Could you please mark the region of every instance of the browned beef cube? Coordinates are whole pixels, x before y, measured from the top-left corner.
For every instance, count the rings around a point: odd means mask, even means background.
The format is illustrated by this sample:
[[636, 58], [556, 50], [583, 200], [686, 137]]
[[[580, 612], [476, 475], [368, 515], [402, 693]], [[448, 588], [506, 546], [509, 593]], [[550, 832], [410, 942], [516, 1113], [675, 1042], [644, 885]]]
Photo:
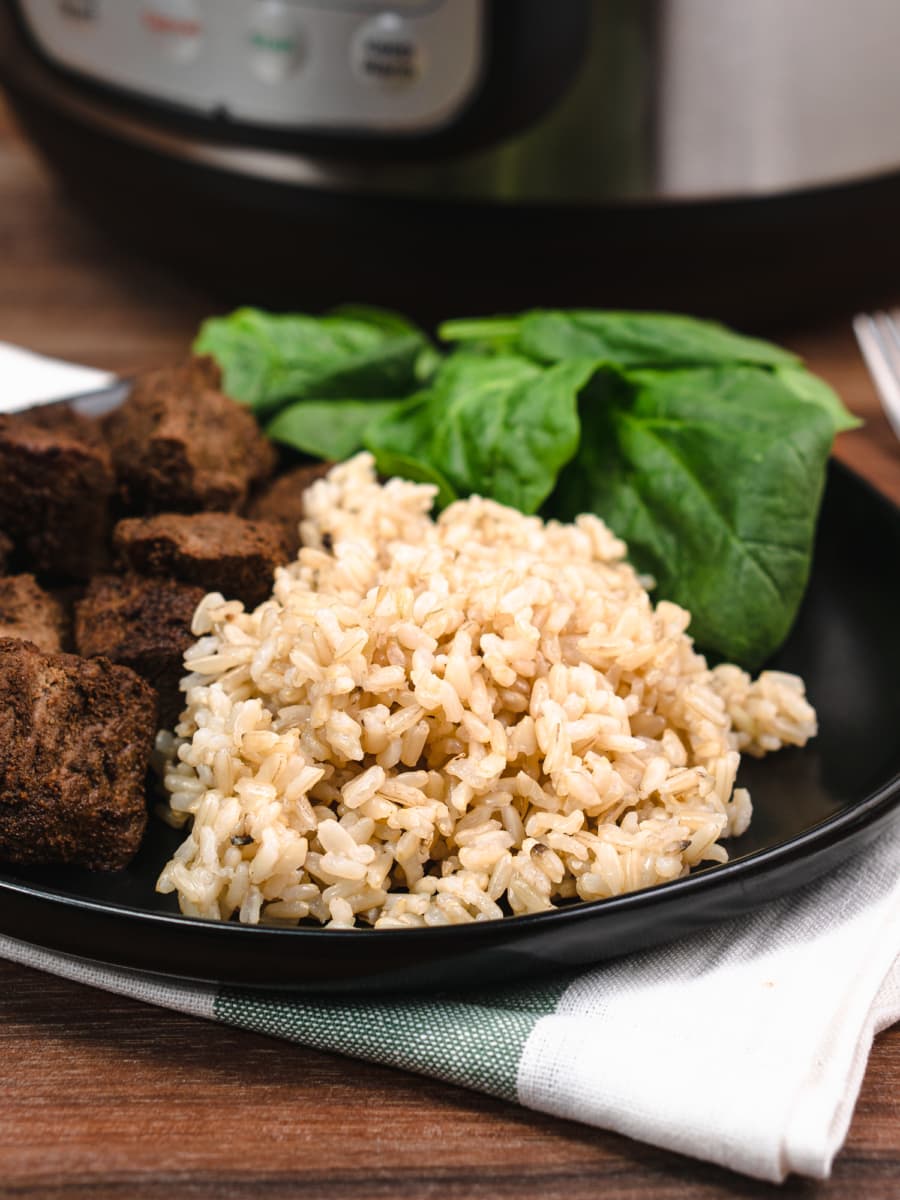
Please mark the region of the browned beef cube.
[[287, 560], [288, 555], [281, 530], [271, 523], [246, 519], [227, 513], [200, 513], [191, 515], [163, 514], [147, 518], [133, 518], [120, 521], [115, 527], [113, 536], [114, 548], [121, 564], [139, 574], [168, 577], [198, 586], [206, 592], [221, 592], [226, 598], [242, 600], [247, 607], [254, 607], [268, 597], [272, 588], [274, 568]]
[[86, 660], [69, 654], [45, 654], [29, 642], [0, 639], [0, 859], [20, 863], [71, 863], [102, 871], [125, 867], [138, 848], [147, 820], [144, 779], [156, 731], [156, 699], [151, 687], [132, 671], [102, 659]]
[[115, 486], [110, 456], [94, 423], [63, 406], [54, 406], [0, 417], [0, 526], [13, 542], [27, 569], [76, 578], [87, 578], [101, 568], [105, 560], [109, 521], [109, 501]]
[[273, 446], [260, 432], [252, 413], [219, 391], [219, 372], [212, 358], [197, 358], [182, 366], [148, 373], [138, 378], [127, 401], [105, 419], [122, 500], [129, 510], [144, 513], [167, 511], [230, 511], [241, 507], [253, 485], [273, 472], [276, 457]]
[[201, 589], [166, 579], [150, 579], [131, 575], [125, 577], [97, 576], [76, 606], [75, 641], [78, 653], [89, 658], [101, 655], [116, 663], [129, 667], [151, 684], [158, 693], [161, 727], [173, 729], [183, 706], [183, 698], [178, 685], [184, 672], [183, 653], [194, 640], [190, 630], [193, 613], [205, 593]]
[[101, 426], [97, 420], [83, 415], [64, 402], [56, 402], [36, 406], [13, 415], [14, 421], [71, 438], [87, 445], [100, 448], [106, 448], [106, 440]]
[[334, 464], [329, 462], [324, 462], [292, 469], [271, 482], [254, 497], [247, 509], [248, 516], [254, 519], [265, 520], [280, 526], [284, 534], [288, 552], [291, 558], [295, 558], [300, 547], [299, 524], [303, 514], [303, 500], [306, 489], [317, 480], [325, 476]]
[[56, 599], [42, 589], [31, 575], [23, 574], [0, 578], [0, 639], [11, 638], [23, 639], [32, 642], [42, 651], [55, 652], [60, 650], [65, 621], [62, 608]]
[[13, 550], [13, 544], [10, 538], [0, 531], [0, 576], [7, 570]]

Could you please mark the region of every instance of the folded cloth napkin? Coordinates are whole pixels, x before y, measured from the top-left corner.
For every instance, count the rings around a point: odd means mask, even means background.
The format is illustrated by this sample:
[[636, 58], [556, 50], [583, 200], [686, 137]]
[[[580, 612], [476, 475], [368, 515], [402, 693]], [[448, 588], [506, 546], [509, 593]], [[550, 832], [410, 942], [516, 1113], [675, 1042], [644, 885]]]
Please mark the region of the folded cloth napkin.
[[115, 376], [102, 370], [73, 364], [37, 354], [5, 342], [0, 342], [0, 412], [27, 408], [37, 404], [102, 388], [113, 382]]
[[[739, 920], [731, 920], [667, 946], [603, 964], [579, 974], [461, 994], [405, 995], [355, 1000], [172, 981], [77, 960], [0, 936], [0, 955], [33, 967], [155, 1004], [324, 1049], [420, 1072], [496, 1095], [538, 1110], [611, 1130], [768, 1180], [780, 1181], [792, 1172], [825, 1178], [847, 1132], [874, 1034], [900, 1019], [900, 824], [896, 820], [875, 845], [816, 882]], [[10, 398], [0, 347], [0, 372], [7, 402]], [[66, 381], [60, 392], [80, 391], [84, 385]]]

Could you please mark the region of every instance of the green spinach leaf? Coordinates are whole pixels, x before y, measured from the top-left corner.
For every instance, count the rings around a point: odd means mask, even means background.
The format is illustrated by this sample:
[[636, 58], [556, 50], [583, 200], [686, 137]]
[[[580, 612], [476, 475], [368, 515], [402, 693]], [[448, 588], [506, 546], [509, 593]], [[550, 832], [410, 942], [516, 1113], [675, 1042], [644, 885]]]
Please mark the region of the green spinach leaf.
[[863, 423], [847, 410], [837, 394], [824, 380], [797, 364], [789, 364], [775, 367], [775, 376], [798, 397], [820, 407], [831, 416], [835, 433], [856, 428]]
[[434, 465], [399, 451], [383, 447], [376, 455], [376, 461], [379, 472], [386, 477], [396, 476], [416, 482], [432, 484], [438, 488], [435, 502], [438, 509], [445, 508], [459, 498], [458, 494], [443, 474]]
[[439, 336], [450, 341], [475, 340], [487, 346], [501, 342], [540, 362], [549, 363], [586, 356], [619, 368], [709, 365], [720, 363], [774, 365], [798, 362], [796, 356], [771, 343], [741, 335], [720, 324], [678, 314], [596, 310], [537, 310], [517, 316], [447, 322], [440, 327]]
[[620, 367], [665, 367], [711, 365], [720, 363], [773, 365], [797, 362], [796, 356], [770, 343], [738, 334], [717, 323], [676, 314], [575, 310], [567, 312], [546, 311], [524, 314], [519, 335], [519, 346], [523, 352], [541, 361], [553, 362], [579, 355], [588, 355]]
[[522, 316], [493, 317], [453, 319], [442, 323], [438, 328], [438, 336], [442, 341], [459, 344], [468, 351], [502, 353], [515, 353], [519, 348], [519, 338], [522, 321]]
[[403, 402], [391, 400], [335, 400], [304, 400], [282, 409], [265, 426], [265, 433], [274, 440], [321, 459], [339, 461], [349, 457], [364, 447], [364, 432], [369, 426], [396, 410]]
[[652, 368], [667, 369], [713, 365], [753, 365], [774, 372], [797, 396], [823, 408], [832, 415], [835, 432], [857, 427], [860, 422], [846, 410], [836, 393], [822, 380], [805, 369], [797, 356], [771, 343], [737, 333], [716, 322], [676, 314], [595, 310], [536, 310], [519, 315], [446, 321], [439, 329], [440, 338], [488, 353], [519, 353], [542, 363], [553, 363], [577, 357], [593, 357], [597, 362], [619, 370]]
[[429, 346], [423, 333], [403, 319], [377, 310], [354, 310], [352, 314], [332, 314], [321, 317], [272, 314], [246, 307], [224, 317], [208, 319], [202, 326], [194, 345], [195, 353], [211, 354], [222, 368], [225, 390], [235, 398], [252, 406], [259, 414], [268, 415], [289, 402], [307, 399], [361, 399], [405, 396], [419, 386], [420, 359]]
[[392, 335], [400, 335], [420, 332], [417, 326], [405, 316], [392, 310], [372, 305], [348, 303], [337, 306], [330, 310], [325, 319], [338, 318], [360, 322]]
[[751, 667], [759, 666], [782, 642], [789, 630], [807, 582], [817, 513], [833, 434], [832, 415], [800, 398], [775, 375], [750, 368], [729, 366], [607, 375], [603, 386], [586, 390], [581, 404], [583, 435], [578, 457], [565, 470], [549, 507], [553, 514], [571, 520], [579, 511], [595, 511], [628, 543], [630, 560], [656, 577], [659, 594], [692, 611], [691, 633], [701, 647]]
[[553, 488], [559, 470], [574, 455], [579, 439], [577, 395], [594, 371], [593, 363], [582, 359], [543, 369], [519, 356], [486, 357], [461, 354], [449, 358], [437, 374], [430, 389], [366, 430], [365, 440], [383, 471], [386, 454], [401, 452], [410, 460], [426, 465], [444, 475], [458, 495], [478, 493], [528, 512], [535, 512]]

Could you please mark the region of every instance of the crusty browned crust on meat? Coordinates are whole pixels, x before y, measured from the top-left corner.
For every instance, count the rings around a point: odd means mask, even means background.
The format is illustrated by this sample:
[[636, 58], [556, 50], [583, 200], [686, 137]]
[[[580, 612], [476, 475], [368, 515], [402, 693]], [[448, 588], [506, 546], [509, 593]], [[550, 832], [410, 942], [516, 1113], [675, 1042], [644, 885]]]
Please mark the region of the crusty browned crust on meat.
[[30, 642], [0, 639], [0, 859], [18, 863], [70, 863], [98, 870], [116, 870], [126, 865], [137, 850], [148, 818], [143, 781], [157, 726], [156, 697], [149, 685], [132, 671], [102, 658], [87, 660], [68, 654], [45, 654]]
[[0, 638], [15, 638], [30, 641], [44, 652], [57, 652], [61, 649], [65, 623], [63, 608], [56, 599], [41, 588], [30, 573], [0, 577]]
[[270, 595], [275, 567], [289, 559], [282, 531], [270, 522], [249, 520], [227, 513], [201, 513], [192, 515], [162, 514], [153, 517], [124, 519], [116, 525], [113, 535], [114, 548], [120, 565], [144, 575], [168, 577], [201, 587], [206, 592], [221, 592], [226, 598], [242, 600], [247, 607], [254, 607]]
[[64, 401], [36, 406], [12, 415], [15, 422], [42, 429], [46, 432], [57, 434], [96, 448], [105, 448], [106, 440], [101, 424], [97, 419], [86, 416], [78, 412]]
[[4, 533], [0, 530], [0, 575], [4, 574], [8, 569], [10, 560], [13, 552], [13, 544], [11, 539]]
[[135, 575], [122, 577], [105, 575], [95, 578], [75, 609], [75, 641], [77, 652], [88, 659], [102, 655], [114, 662], [129, 667], [151, 684], [158, 694], [161, 726], [170, 729], [174, 727], [183, 706], [183, 698], [178, 685], [184, 673], [183, 653], [194, 640], [190, 630], [193, 614], [204, 594], [203, 589], [166, 579], [145, 578]]
[[121, 499], [127, 511], [140, 513], [236, 510], [243, 505], [253, 485], [271, 475], [277, 458], [273, 446], [261, 433], [251, 413], [221, 392], [219, 369], [211, 358], [196, 358], [183, 365], [139, 375], [126, 402], [106, 418], [105, 427], [113, 457]]
[[110, 457], [95, 423], [60, 405], [0, 417], [0, 527], [14, 544], [22, 569], [79, 579], [87, 578], [101, 568], [105, 562], [109, 527], [109, 504], [115, 485]]
[[300, 548], [299, 524], [303, 514], [303, 499], [306, 489], [317, 480], [323, 478], [334, 465], [328, 461], [310, 465], [297, 467], [278, 477], [264, 487], [252, 500], [247, 509], [247, 515], [253, 519], [269, 521], [280, 526], [284, 532], [288, 553], [293, 560]]

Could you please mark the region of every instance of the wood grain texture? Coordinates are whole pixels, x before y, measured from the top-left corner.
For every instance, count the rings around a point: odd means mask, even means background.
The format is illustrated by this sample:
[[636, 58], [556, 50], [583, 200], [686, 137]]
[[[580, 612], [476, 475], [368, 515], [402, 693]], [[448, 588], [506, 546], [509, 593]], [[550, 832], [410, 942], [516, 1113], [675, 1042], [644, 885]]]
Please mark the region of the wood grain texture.
[[[839, 393], [848, 407], [864, 421], [862, 428], [839, 435], [835, 445], [835, 455], [872, 482], [900, 505], [900, 445], [884, 414], [873, 385], [861, 358], [850, 326], [851, 312], [823, 327], [788, 331], [781, 340], [807, 360], [809, 366], [828, 381]], [[898, 285], [898, 303], [900, 303], [900, 285]]]
[[890, 1198], [897, 1195], [898, 1110], [895, 1084], [900, 1072], [900, 1029], [883, 1036], [872, 1058], [850, 1139], [828, 1184], [791, 1183], [778, 1189], [608, 1134], [518, 1110], [513, 1106], [442, 1084], [201, 1022], [0, 963], [0, 1139], [1, 1195], [63, 1198], [81, 1195], [202, 1196], [324, 1196], [342, 1200], [382, 1197], [538, 1197], [565, 1200], [602, 1196], [657, 1199], [782, 1196]]
[[[900, 1027], [877, 1040], [849, 1137], [828, 1184], [792, 1181], [781, 1190], [611, 1135], [538, 1115], [453, 1087], [307, 1050], [144, 1006], [0, 962], [0, 1196], [73, 1200], [77, 1197], [275, 1197], [394, 1198], [516, 1197], [675, 1200], [776, 1196], [894, 1200], [900, 1191]], [[216, 301], [109, 241], [68, 207], [49, 176], [17, 139], [0, 107], [0, 339], [125, 373], [182, 357], [201, 316], [217, 309]], [[864, 430], [841, 436], [837, 453], [900, 503], [900, 445], [893, 439], [855, 349], [846, 318], [829, 325], [789, 331], [783, 338], [839, 389], [850, 407], [866, 419]]]

